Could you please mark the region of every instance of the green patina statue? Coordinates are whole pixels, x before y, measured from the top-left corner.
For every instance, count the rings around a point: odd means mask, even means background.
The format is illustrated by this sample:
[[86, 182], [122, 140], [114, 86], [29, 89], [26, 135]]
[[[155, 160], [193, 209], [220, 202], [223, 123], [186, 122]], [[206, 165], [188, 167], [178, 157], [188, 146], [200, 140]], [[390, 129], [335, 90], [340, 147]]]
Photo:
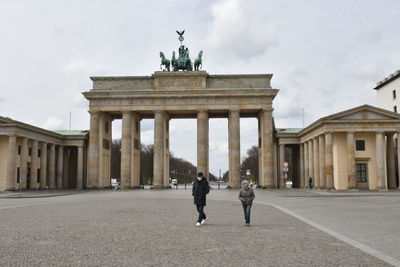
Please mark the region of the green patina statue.
[[202, 66], [202, 56], [203, 52], [202, 49], [199, 53], [197, 58], [195, 59], [194, 64], [194, 69], [195, 71], [199, 71], [199, 68], [203, 67]]
[[[165, 70], [170, 71], [170, 65], [172, 65], [172, 70], [175, 71], [180, 71], [178, 70], [187, 71], [193, 71], [193, 65], [189, 55], [189, 49], [183, 45], [182, 44], [183, 39], [184, 41], [183, 35], [185, 31], [180, 31], [182, 32], [177, 31], [177, 32], [179, 36], [178, 40], [182, 43], [178, 50], [178, 54], [179, 54], [178, 58], [176, 58], [175, 53], [175, 51], [172, 52], [172, 57], [171, 61], [165, 58], [164, 53], [160, 51], [161, 63], [160, 67], [165, 66]], [[202, 67], [202, 52], [201, 50], [198, 56], [199, 57], [195, 60], [194, 67], [196, 71], [198, 71], [200, 67], [201, 65]]]
[[[166, 71], [164, 70], [170, 71], [170, 60], [168, 60], [165, 56], [163, 52], [160, 52], [160, 56], [161, 60], [160, 69], [164, 71]], [[162, 68], [162, 66], [165, 66], [165, 69]]]

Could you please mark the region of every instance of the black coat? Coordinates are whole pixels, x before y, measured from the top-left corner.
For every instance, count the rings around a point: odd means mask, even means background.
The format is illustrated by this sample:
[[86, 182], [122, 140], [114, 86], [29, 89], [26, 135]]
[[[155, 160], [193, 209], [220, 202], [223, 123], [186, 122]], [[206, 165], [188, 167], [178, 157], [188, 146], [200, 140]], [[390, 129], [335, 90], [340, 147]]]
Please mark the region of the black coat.
[[192, 195], [194, 199], [194, 204], [198, 205], [202, 205], [205, 206], [206, 204], [206, 194], [208, 194], [210, 189], [209, 186], [208, 182], [206, 178], [204, 178], [200, 181], [197, 180], [199, 179], [195, 179], [192, 190]]

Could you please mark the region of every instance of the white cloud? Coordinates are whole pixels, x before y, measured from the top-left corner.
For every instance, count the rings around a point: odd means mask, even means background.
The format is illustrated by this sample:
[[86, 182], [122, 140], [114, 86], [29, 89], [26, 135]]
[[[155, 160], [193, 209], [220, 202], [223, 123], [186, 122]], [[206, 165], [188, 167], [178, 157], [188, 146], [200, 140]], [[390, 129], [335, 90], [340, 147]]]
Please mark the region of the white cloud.
[[54, 116], [52, 116], [48, 118], [43, 126], [43, 128], [50, 130], [60, 130], [65, 129], [64, 121], [59, 118]]
[[212, 11], [213, 19], [209, 26], [210, 30], [209, 35], [206, 41], [210, 49], [217, 50], [212, 53], [220, 60], [228, 61], [243, 60], [248, 60], [254, 57], [259, 56], [267, 52], [267, 50], [277, 42], [276, 30], [273, 24], [265, 20], [259, 21], [257, 27], [251, 23], [250, 18], [251, 14], [246, 8], [247, 2], [240, 0], [224, 0], [216, 3], [211, 7]]

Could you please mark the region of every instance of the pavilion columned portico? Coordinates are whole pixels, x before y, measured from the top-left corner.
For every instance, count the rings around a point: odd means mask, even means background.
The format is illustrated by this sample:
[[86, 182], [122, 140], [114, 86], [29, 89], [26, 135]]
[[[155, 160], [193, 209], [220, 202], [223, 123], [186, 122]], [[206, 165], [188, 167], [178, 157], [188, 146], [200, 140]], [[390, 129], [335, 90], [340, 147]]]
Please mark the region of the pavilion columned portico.
[[272, 109], [272, 102], [278, 91], [270, 87], [271, 74], [229, 75], [210, 75], [203, 71], [194, 72], [156, 72], [151, 76], [115, 77], [92, 77], [93, 89], [88, 92], [83, 93], [90, 103], [89, 112], [91, 117], [88, 156], [88, 188], [101, 188], [110, 186], [110, 163], [111, 123], [113, 119], [122, 119], [121, 162], [121, 187], [126, 188], [139, 187], [140, 161], [140, 119], [145, 118], [154, 118], [154, 188], [169, 188], [169, 120], [175, 118], [197, 118], [197, 168], [208, 177], [209, 161], [208, 153], [209, 149], [209, 118], [228, 118], [229, 168], [229, 185], [233, 188], [240, 188], [240, 117], [256, 117], [259, 121], [259, 165], [260, 171], [259, 184], [264, 187], [275, 187]]
[[0, 191], [8, 190], [31, 189], [59, 189], [72, 188], [81, 189], [85, 187], [86, 151], [86, 146], [87, 133], [83, 131], [50, 131], [4, 117], [0, 117], [0, 151], [5, 156], [1, 158], [0, 175], [6, 179], [0, 179]]
[[[367, 105], [357, 107], [322, 118], [303, 129], [296, 131], [292, 129], [279, 129], [277, 136], [279, 143], [280, 170], [284, 169], [283, 162], [289, 161], [289, 166], [298, 170], [290, 174], [295, 187], [308, 187], [308, 178], [312, 177], [314, 189], [334, 189], [338, 190], [359, 189], [379, 190], [394, 189], [399, 188], [400, 160], [400, 147], [399, 143], [400, 129], [400, 115], [396, 113]], [[286, 148], [291, 148], [296, 160], [290, 160], [284, 157], [291, 153], [285, 153]], [[280, 171], [279, 177], [283, 183], [283, 173]]]

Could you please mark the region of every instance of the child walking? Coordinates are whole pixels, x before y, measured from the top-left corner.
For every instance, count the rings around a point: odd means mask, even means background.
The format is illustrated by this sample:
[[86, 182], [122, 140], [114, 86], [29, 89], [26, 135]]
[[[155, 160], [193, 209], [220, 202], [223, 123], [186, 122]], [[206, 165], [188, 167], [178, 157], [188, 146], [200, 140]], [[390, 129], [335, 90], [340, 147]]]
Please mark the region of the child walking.
[[243, 209], [244, 210], [245, 224], [246, 226], [250, 226], [250, 217], [252, 204], [255, 197], [254, 191], [253, 190], [249, 185], [249, 181], [245, 180], [243, 180], [241, 184], [242, 187], [239, 193], [239, 198], [242, 203]]

